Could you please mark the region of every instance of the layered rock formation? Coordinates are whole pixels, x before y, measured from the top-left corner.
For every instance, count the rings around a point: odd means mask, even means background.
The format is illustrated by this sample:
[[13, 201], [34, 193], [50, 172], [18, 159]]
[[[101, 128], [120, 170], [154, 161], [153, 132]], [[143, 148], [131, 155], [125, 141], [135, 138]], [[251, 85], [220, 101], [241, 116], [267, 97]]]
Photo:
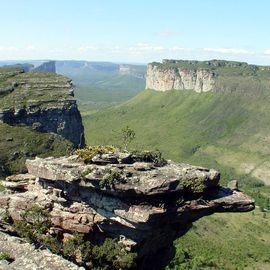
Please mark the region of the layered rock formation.
[[[159, 91], [176, 90], [192, 90], [200, 93], [212, 91], [217, 92], [230, 92], [235, 91], [237, 87], [241, 90], [246, 88], [246, 84], [238, 80], [243, 78], [253, 84], [258, 72], [267, 70], [266, 67], [251, 65], [242, 62], [226, 61], [221, 60], [201, 61], [170, 60], [163, 60], [163, 63], [154, 63], [148, 64], [146, 82], [146, 89], [151, 89]], [[257, 88], [258, 84], [255, 84], [253, 88]], [[231, 86], [231, 81], [235, 82]]]
[[152, 89], [160, 91], [165, 91], [174, 89], [181, 90], [193, 90], [197, 92], [206, 92], [214, 90], [215, 80], [215, 75], [213, 72], [206, 69], [192, 70], [187, 69], [183, 68], [161, 68], [153, 64], [149, 64], [147, 70], [146, 85], [146, 89]]
[[10, 260], [0, 260], [0, 270], [25, 270], [27, 269], [32, 270], [36, 269], [43, 270], [84, 270], [76, 265], [64, 259], [60, 256], [54, 254], [47, 250], [36, 249], [34, 245], [32, 245], [21, 239], [4, 233], [0, 231], [0, 252], [10, 255]]
[[3, 68], [0, 71], [0, 122], [15, 125], [23, 124], [31, 127], [40, 132], [53, 132], [72, 142], [76, 147], [84, 145], [84, 131], [80, 114], [78, 110], [76, 102], [73, 96], [73, 89], [71, 80], [63, 76], [50, 73], [40, 73], [36, 72], [30, 73], [24, 73], [23, 69]]
[[187, 232], [193, 222], [202, 217], [217, 212], [244, 212], [254, 209], [254, 202], [251, 198], [239, 191], [219, 186], [219, 173], [215, 170], [183, 164], [178, 164], [171, 161], [158, 163], [156, 159], [144, 158], [139, 155], [112, 151], [105, 153], [97, 153], [87, 160], [87, 165], [76, 155], [65, 157], [28, 160], [26, 164], [29, 174], [9, 177], [5, 183], [6, 189], [11, 190], [0, 197], [0, 205], [2, 209], [6, 209], [13, 220], [21, 220], [23, 211], [33, 206], [39, 206], [49, 211], [52, 224], [51, 232], [64, 233], [78, 232], [89, 235], [93, 238], [99, 238], [107, 236], [116, 237], [130, 250], [138, 253], [137, 269], [163, 269], [173, 256], [173, 240]]

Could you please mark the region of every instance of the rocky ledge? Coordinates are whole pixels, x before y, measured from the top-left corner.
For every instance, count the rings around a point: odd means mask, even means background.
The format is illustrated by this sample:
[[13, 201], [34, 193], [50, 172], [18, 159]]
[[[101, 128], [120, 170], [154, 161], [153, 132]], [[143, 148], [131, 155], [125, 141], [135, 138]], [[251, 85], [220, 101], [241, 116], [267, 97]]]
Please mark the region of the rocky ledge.
[[[0, 207], [8, 212], [13, 221], [22, 220], [22, 212], [34, 206], [38, 206], [49, 211], [51, 222], [50, 234], [64, 235], [77, 232], [87, 235], [92, 239], [100, 239], [108, 236], [116, 238], [129, 250], [138, 254], [137, 261], [137, 269], [162, 269], [171, 259], [174, 254], [173, 240], [187, 232], [190, 228], [193, 222], [204, 216], [219, 212], [242, 212], [254, 210], [254, 200], [238, 190], [221, 187], [219, 181], [220, 174], [216, 170], [163, 160], [159, 155], [147, 152], [141, 153], [123, 153], [113, 150], [105, 152], [96, 151], [86, 159], [81, 150], [77, 155], [55, 158], [27, 160], [26, 164], [29, 174], [8, 177], [4, 183], [7, 190], [0, 198]], [[2, 226], [8, 230], [8, 226], [2, 222]]]
[[41, 132], [53, 132], [72, 142], [75, 147], [83, 147], [85, 143], [84, 140], [84, 130], [80, 113], [77, 106], [76, 101], [73, 96], [73, 87], [70, 79], [66, 77], [56, 74], [44, 72], [37, 72], [27, 73], [21, 68], [0, 68], [0, 123], [5, 123], [13, 126], [23, 124], [31, 127], [35, 130]]

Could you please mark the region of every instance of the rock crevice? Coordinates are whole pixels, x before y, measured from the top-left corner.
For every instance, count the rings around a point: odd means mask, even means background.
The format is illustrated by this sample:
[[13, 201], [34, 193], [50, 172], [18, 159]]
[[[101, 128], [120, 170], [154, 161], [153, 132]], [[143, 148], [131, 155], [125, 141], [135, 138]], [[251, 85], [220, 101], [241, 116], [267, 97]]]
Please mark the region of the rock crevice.
[[[137, 269], [163, 269], [173, 255], [173, 240], [187, 232], [194, 221], [204, 216], [219, 212], [242, 212], [254, 210], [254, 201], [242, 192], [219, 186], [219, 174], [216, 170], [171, 162], [158, 166], [152, 162], [145, 162], [132, 159], [132, 155], [127, 153], [111, 153], [109, 154], [99, 154], [93, 157], [87, 165], [76, 155], [65, 157], [28, 160], [26, 164], [29, 174], [9, 177], [5, 185], [10, 191], [0, 197], [0, 207], [8, 211], [13, 220], [20, 220], [22, 212], [32, 206], [38, 206], [48, 210], [50, 214], [52, 225], [51, 231], [66, 233], [77, 232], [93, 236], [104, 236], [117, 237], [130, 250], [138, 253]], [[111, 162], [107, 162], [109, 155]]]

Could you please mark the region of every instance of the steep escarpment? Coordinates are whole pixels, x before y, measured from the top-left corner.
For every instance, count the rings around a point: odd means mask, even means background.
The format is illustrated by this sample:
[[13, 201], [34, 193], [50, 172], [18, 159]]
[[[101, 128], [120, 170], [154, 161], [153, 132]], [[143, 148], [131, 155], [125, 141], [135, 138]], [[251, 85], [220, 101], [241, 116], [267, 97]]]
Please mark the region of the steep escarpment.
[[[68, 157], [28, 160], [26, 164], [29, 174], [8, 177], [2, 184], [8, 189], [0, 198], [0, 207], [9, 215], [9, 224], [2, 219], [1, 224], [7, 230], [15, 230], [10, 224], [24, 220], [24, 212], [34, 206], [48, 211], [51, 223], [47, 233], [57, 236], [60, 241], [67, 238], [69, 234], [76, 232], [82, 233], [93, 243], [103, 241], [107, 237], [112, 237], [118, 240], [126, 249], [137, 253], [137, 269], [163, 269], [173, 256], [173, 240], [187, 232], [193, 222], [202, 217], [217, 212], [243, 212], [253, 210], [254, 202], [251, 198], [239, 191], [219, 186], [219, 172], [215, 170], [183, 164], [178, 164], [171, 161], [166, 161], [158, 155], [154, 155], [148, 152], [138, 153], [122, 153], [113, 148], [106, 150], [97, 148], [89, 150], [87, 159], [83, 152]], [[87, 262], [81, 262], [87, 268]], [[120, 269], [115, 266], [111, 269]]]
[[84, 146], [84, 132], [80, 114], [76, 105], [76, 101], [73, 97], [73, 89], [70, 78], [50, 73], [25, 73], [19, 69], [0, 69], [0, 84], [2, 96], [0, 100], [0, 122], [12, 125], [25, 124], [40, 132], [53, 132], [72, 142], [76, 146]]
[[0, 68], [0, 128], [1, 130], [0, 143], [1, 152], [0, 157], [1, 165], [0, 174], [16, 172], [23, 170], [25, 158], [37, 155], [63, 155], [75, 147], [79, 147], [84, 145], [84, 130], [80, 113], [77, 107], [76, 101], [73, 96], [73, 88], [70, 79], [53, 73], [45, 73], [33, 72], [25, 73], [23, 68], [14, 67], [10, 68]]
[[147, 66], [146, 89], [151, 89], [159, 91], [176, 90], [192, 90], [200, 93], [212, 91], [215, 92], [227, 92], [244, 91], [252, 86], [254, 91], [258, 90], [261, 86], [259, 80], [267, 74], [269, 77], [270, 72], [268, 67], [249, 65], [246, 63], [220, 60], [202, 61], [167, 60], [163, 60], [163, 63], [152, 63]]

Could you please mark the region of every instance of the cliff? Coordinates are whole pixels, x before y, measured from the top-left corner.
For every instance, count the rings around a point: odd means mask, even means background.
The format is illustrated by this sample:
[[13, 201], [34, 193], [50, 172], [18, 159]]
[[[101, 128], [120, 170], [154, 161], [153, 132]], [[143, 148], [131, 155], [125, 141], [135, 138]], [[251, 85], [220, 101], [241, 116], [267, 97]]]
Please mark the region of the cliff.
[[[163, 269], [171, 259], [174, 253], [173, 240], [187, 232], [191, 226], [193, 222], [204, 216], [219, 212], [242, 212], [254, 210], [254, 201], [246, 195], [236, 189], [223, 188], [218, 184], [220, 175], [216, 170], [176, 163], [164, 160], [158, 155], [154, 155], [148, 152], [140, 153], [122, 153], [112, 147], [108, 150], [96, 148], [87, 151], [87, 159], [84, 153], [79, 151], [77, 155], [54, 158], [27, 160], [26, 164], [29, 174], [8, 177], [2, 184], [8, 189], [0, 198], [0, 207], [9, 215], [9, 225], [2, 218], [1, 224], [4, 229], [13, 231], [10, 224], [24, 219], [24, 211], [34, 206], [48, 211], [51, 223], [48, 233], [55, 235], [62, 241], [71, 233], [78, 232], [83, 234], [94, 243], [99, 238], [99, 242], [106, 237], [116, 238], [126, 249], [138, 254], [136, 261], [137, 265], [136, 269]], [[87, 268], [87, 262], [81, 262]], [[120, 269], [116, 266], [111, 269]]]
[[84, 130], [80, 113], [77, 107], [76, 101], [73, 96], [73, 87], [70, 79], [53, 73], [25, 72], [23, 67], [12, 67], [0, 68], [0, 129], [1, 133], [0, 138], [0, 175], [25, 171], [25, 159], [37, 155], [42, 156], [51, 155], [55, 156], [64, 155], [73, 148], [79, 147], [84, 145]]
[[72, 142], [76, 147], [84, 145], [84, 131], [80, 114], [76, 105], [76, 101], [73, 97], [73, 87], [69, 78], [51, 73], [26, 73], [21, 69], [0, 69], [0, 92], [2, 96], [0, 100], [0, 122], [15, 125], [23, 124], [31, 127], [35, 130], [41, 132], [53, 132]]
[[268, 67], [249, 65], [243, 62], [225, 61], [221, 60], [201, 61], [169, 60], [163, 60], [163, 63], [154, 63], [148, 64], [146, 80], [146, 89], [151, 89], [159, 91], [176, 90], [192, 90], [200, 93], [212, 91], [215, 92], [226, 92], [241, 91], [247, 89], [247, 80], [255, 90], [260, 87], [259, 82], [256, 82], [256, 79], [265, 73], [270, 74]]

